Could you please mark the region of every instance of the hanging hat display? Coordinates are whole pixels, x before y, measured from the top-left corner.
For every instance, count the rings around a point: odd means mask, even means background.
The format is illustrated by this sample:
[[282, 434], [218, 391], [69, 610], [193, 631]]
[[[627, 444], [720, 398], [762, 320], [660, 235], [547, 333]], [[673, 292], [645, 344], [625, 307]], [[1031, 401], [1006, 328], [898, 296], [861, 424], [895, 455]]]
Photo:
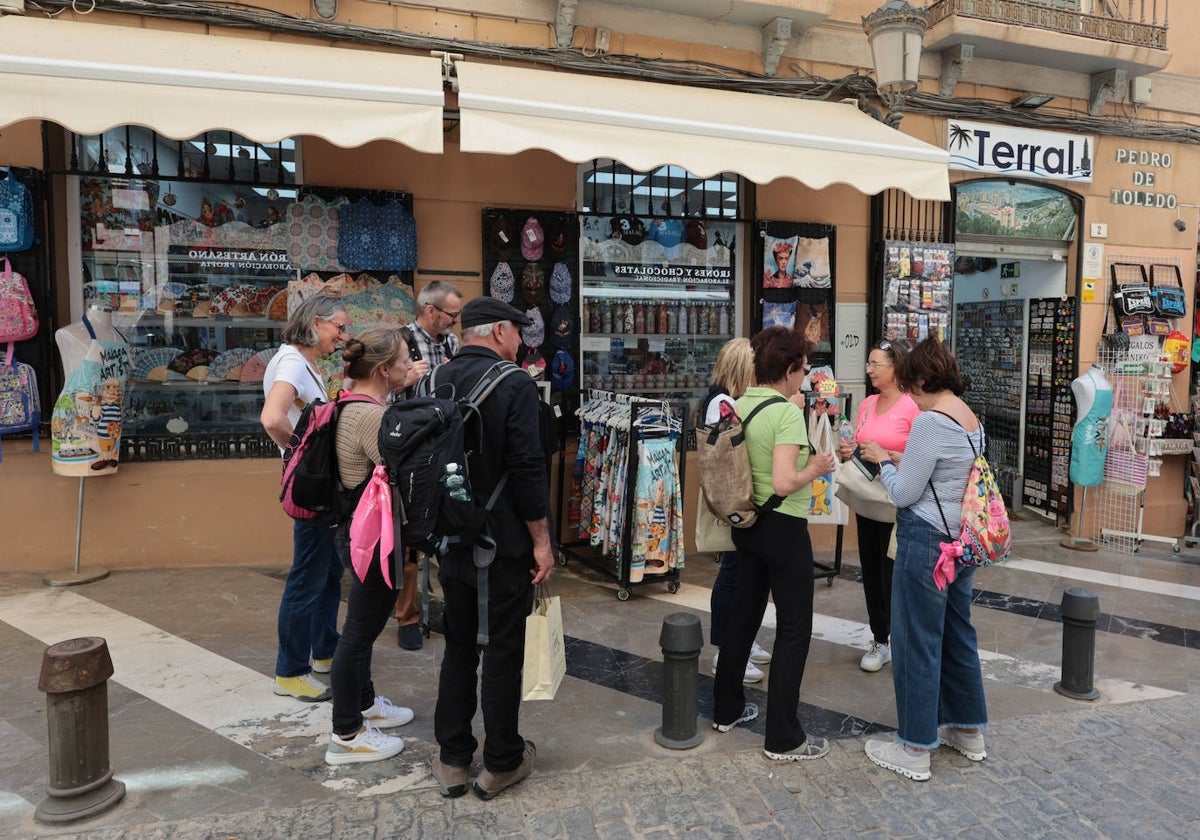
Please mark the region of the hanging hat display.
[[500, 262], [495, 268], [489, 281], [489, 295], [510, 304], [514, 300], [515, 286], [515, 278], [511, 268], [507, 262]]
[[541, 380], [546, 372], [546, 362], [537, 349], [529, 350], [520, 366], [535, 380]]
[[531, 348], [538, 348], [545, 342], [546, 334], [546, 327], [543, 315], [536, 306], [527, 310], [525, 314], [532, 322], [520, 330], [524, 344]]
[[551, 276], [549, 292], [551, 300], [558, 304], [565, 304], [570, 301], [573, 282], [569, 269], [564, 262], [559, 262], [554, 265]]
[[567, 349], [570, 345], [574, 322], [571, 312], [567, 306], [561, 305], [554, 309], [549, 326], [548, 338], [555, 347]]
[[536, 261], [542, 258], [545, 236], [542, 228], [536, 217], [530, 216], [525, 223], [520, 235], [521, 253], [526, 260]]
[[544, 298], [546, 292], [544, 273], [541, 267], [535, 263], [529, 263], [524, 267], [521, 283], [521, 298], [529, 306], [538, 306]]
[[514, 244], [514, 236], [510, 228], [508, 218], [500, 215], [493, 223], [489, 236], [489, 246], [494, 257], [499, 260], [509, 260]]

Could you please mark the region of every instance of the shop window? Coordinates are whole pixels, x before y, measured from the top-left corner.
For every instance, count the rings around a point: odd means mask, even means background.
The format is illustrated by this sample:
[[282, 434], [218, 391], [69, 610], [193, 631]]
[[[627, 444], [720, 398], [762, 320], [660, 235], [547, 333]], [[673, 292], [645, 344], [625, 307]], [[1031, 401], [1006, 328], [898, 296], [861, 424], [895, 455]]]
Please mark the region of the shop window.
[[[355, 332], [371, 326], [409, 324], [413, 315], [412, 275], [416, 258], [416, 232], [408, 194], [296, 185], [296, 143], [290, 139], [264, 146], [224, 131], [177, 142], [138, 126], [116, 128], [97, 136], [71, 136], [72, 190], [78, 197], [79, 288], [72, 290], [84, 307], [111, 309], [114, 323], [130, 345], [131, 370], [125, 386], [121, 442], [122, 460], [147, 460], [277, 456], [278, 450], [259, 425], [264, 368], [278, 347], [290, 307], [310, 294], [325, 293], [343, 297]], [[353, 249], [339, 235], [339, 220], [350, 207], [358, 235]], [[334, 393], [340, 385], [340, 362], [332, 356], [318, 361]]]
[[654, 217], [699, 217], [734, 220], [743, 218], [742, 209], [745, 203], [744, 181], [737, 175], [726, 171], [703, 179], [678, 166], [664, 165], [646, 172], [638, 172], [612, 159], [599, 159], [580, 166], [579, 210], [584, 213], [615, 215], [629, 214]]

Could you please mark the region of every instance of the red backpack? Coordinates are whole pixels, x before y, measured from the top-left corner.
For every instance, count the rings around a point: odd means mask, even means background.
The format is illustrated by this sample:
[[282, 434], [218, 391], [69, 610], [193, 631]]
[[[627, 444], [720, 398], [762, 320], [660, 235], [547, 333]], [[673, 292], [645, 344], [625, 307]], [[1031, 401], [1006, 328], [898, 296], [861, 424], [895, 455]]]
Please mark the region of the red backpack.
[[342, 520], [348, 512], [342, 502], [342, 489], [337, 471], [336, 440], [337, 420], [343, 405], [353, 402], [379, 403], [365, 395], [347, 394], [331, 402], [315, 400], [304, 408], [283, 455], [280, 500], [286, 513], [296, 520], [334, 524]]

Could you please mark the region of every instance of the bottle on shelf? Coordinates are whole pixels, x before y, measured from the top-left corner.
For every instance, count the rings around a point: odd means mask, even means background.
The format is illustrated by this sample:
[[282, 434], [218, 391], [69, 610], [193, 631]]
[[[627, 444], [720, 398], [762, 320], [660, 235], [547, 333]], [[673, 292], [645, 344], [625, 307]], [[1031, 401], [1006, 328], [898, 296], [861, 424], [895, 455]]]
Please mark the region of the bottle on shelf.
[[460, 501], [471, 501], [471, 496], [466, 484], [465, 478], [458, 463], [451, 462], [446, 464], [442, 482], [450, 498]]
[[730, 335], [730, 316], [728, 304], [720, 304], [718, 319], [718, 333], [721, 335]]

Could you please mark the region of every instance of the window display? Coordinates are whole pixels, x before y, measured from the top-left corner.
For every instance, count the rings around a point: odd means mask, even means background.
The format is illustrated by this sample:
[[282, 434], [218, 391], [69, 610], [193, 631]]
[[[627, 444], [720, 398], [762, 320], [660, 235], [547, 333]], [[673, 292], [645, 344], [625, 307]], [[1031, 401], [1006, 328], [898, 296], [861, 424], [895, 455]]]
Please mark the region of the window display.
[[[270, 457], [278, 452], [261, 428], [262, 378], [290, 311], [305, 297], [319, 292], [342, 298], [354, 332], [382, 324], [401, 326], [413, 320], [414, 306], [411, 276], [416, 264], [416, 226], [409, 197], [404, 193], [293, 186], [295, 147], [291, 140], [265, 148], [225, 132], [213, 132], [193, 141], [172, 141], [139, 127], [122, 127], [96, 137], [74, 137], [73, 148], [80, 169], [90, 173], [79, 177], [81, 281], [84, 306], [112, 310], [114, 324], [129, 344], [129, 378], [124, 394], [123, 459]], [[318, 361], [335, 390], [341, 386], [341, 362], [334, 355]], [[175, 169], [176, 178], [146, 177]]]
[[758, 230], [761, 247], [756, 257], [756, 279], [761, 276], [761, 283], [756, 283], [755, 295], [759, 305], [757, 326], [763, 328], [782, 326], [802, 334], [813, 348], [809, 361], [813, 367], [832, 366], [832, 334], [836, 309], [834, 287], [836, 243], [836, 229], [827, 225], [787, 222], [761, 222]]
[[734, 291], [736, 283], [735, 255], [738, 226], [731, 222], [694, 219], [642, 218], [628, 214], [615, 216], [581, 216], [582, 278], [580, 324], [583, 387], [666, 398], [688, 404], [690, 422], [707, 387], [719, 348], [737, 332]]
[[[884, 314], [883, 337], [890, 339], [907, 339], [914, 344], [935, 333], [943, 343], [951, 344], [952, 281], [956, 266], [953, 246], [948, 244], [900, 241], [886, 241], [885, 246], [885, 267], [883, 309]], [[973, 266], [974, 258], [965, 258]]]

